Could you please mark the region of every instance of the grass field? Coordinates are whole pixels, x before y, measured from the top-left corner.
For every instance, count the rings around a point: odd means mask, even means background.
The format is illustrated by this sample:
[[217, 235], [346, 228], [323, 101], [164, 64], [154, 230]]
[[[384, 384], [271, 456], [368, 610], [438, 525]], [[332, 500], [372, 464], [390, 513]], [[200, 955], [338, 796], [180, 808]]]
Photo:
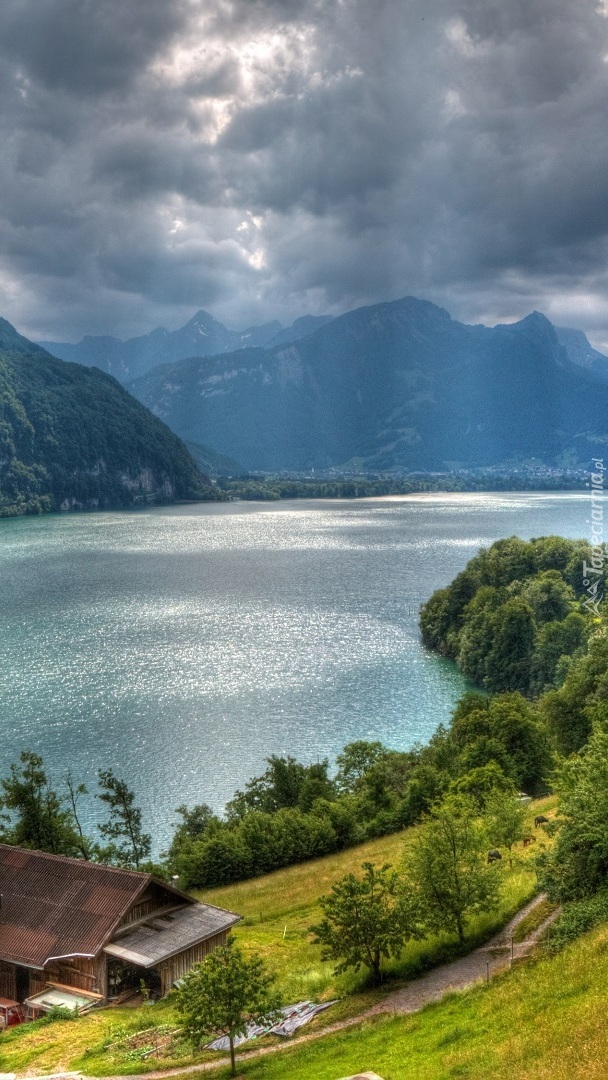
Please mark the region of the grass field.
[[[455, 994], [411, 1017], [377, 1019], [283, 1053], [241, 1064], [238, 1074], [248, 1080], [333, 1080], [365, 1070], [373, 1070], [385, 1080], [595, 1080], [605, 1080], [608, 1075], [608, 1045], [604, 1024], [608, 978], [608, 928], [604, 927], [581, 938], [558, 956], [518, 966], [484, 986], [459, 994]], [[211, 1076], [226, 1076], [225, 1070], [217, 1070]]]
[[[371, 990], [366, 987], [364, 973], [333, 976], [333, 963], [320, 961], [320, 949], [311, 943], [307, 928], [320, 917], [319, 897], [328, 892], [333, 882], [349, 871], [357, 873], [365, 860], [398, 866], [415, 830], [409, 829], [315, 861], [291, 867], [257, 879], [199, 894], [203, 899], [243, 914], [236, 935], [245, 949], [260, 953], [277, 976], [279, 989], [286, 1003], [308, 998], [320, 1000], [338, 997], [342, 1000], [314, 1023], [320, 1026], [362, 1011], [403, 980], [458, 953], [457, 941], [446, 936], [409, 944], [400, 958], [389, 965], [390, 982], [385, 989]], [[141, 1058], [142, 1048], [132, 1048], [125, 1040], [135, 1032], [155, 1026], [175, 1027], [175, 1013], [170, 1000], [143, 1009], [113, 1008], [98, 1011], [76, 1021], [60, 1022], [35, 1030], [28, 1024], [0, 1037], [0, 1071], [29, 1073], [79, 1069], [90, 1075], [125, 1074], [190, 1064], [193, 1060], [188, 1047], [174, 1049], [170, 1056]], [[504, 865], [496, 871], [503, 875], [501, 910], [495, 915], [476, 918], [469, 927], [467, 949], [489, 935], [523, 904], [535, 889], [535, 876], [530, 864], [533, 853], [531, 849], [520, 850], [512, 868]], [[545, 811], [552, 804], [548, 799], [534, 805], [533, 812]], [[198, 1055], [195, 1061], [214, 1060], [215, 1055]]]
[[[245, 947], [263, 956], [266, 962], [277, 974], [281, 991], [288, 1001], [310, 998], [321, 1000], [355, 994], [341, 1009], [332, 1009], [331, 1017], [361, 1011], [362, 1003], [356, 1000], [364, 989], [366, 977], [364, 972], [333, 976], [333, 963], [320, 961], [320, 949], [311, 943], [308, 929], [321, 915], [318, 898], [331, 890], [332, 883], [348, 872], [358, 873], [363, 862], [389, 863], [398, 868], [415, 833], [415, 827], [312, 862], [294, 866], [257, 879], [200, 893], [201, 899], [239, 912], [244, 920], [236, 927], [236, 936]], [[498, 915], [477, 918], [469, 928], [467, 948], [472, 940], [482, 940], [514, 913], [534, 891], [536, 878], [529, 865], [535, 850], [520, 848], [512, 868], [502, 866], [503, 881], [502, 904]], [[456, 954], [457, 946], [455, 940], [446, 936], [410, 943], [399, 960], [388, 965], [387, 970], [392, 977], [410, 978], [427, 967]], [[535, 809], [546, 811], [552, 801], [544, 800], [534, 804]], [[544, 842], [543, 835], [535, 849]]]

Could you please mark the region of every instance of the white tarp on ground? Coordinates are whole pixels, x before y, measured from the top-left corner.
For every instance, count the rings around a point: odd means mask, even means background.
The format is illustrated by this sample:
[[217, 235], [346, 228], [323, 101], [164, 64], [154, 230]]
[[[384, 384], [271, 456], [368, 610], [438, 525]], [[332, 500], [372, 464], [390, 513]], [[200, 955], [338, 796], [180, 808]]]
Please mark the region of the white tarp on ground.
[[[326, 1003], [316, 1004], [306, 1001], [282, 1008], [280, 1011], [284, 1019], [269, 1028], [257, 1025], [249, 1025], [245, 1035], [236, 1037], [233, 1044], [237, 1046], [247, 1041], [268, 1034], [274, 1034], [286, 1037], [292, 1034], [299, 1028], [309, 1022], [315, 1016], [335, 1003], [335, 1000]], [[229, 1050], [229, 1037], [221, 1037], [206, 1045], [206, 1049], [225, 1051]]]

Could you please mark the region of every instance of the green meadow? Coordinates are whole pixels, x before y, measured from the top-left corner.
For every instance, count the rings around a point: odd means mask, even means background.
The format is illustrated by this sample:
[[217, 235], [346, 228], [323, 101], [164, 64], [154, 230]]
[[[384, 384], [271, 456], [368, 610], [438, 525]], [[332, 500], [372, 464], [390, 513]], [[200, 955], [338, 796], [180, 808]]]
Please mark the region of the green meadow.
[[[336, 1021], [365, 1011], [391, 990], [422, 971], [462, 953], [455, 939], [445, 935], [410, 943], [399, 958], [387, 965], [387, 981], [380, 989], [370, 990], [363, 971], [334, 977], [332, 962], [321, 962], [319, 948], [311, 943], [308, 927], [320, 917], [319, 898], [330, 890], [332, 883], [349, 871], [356, 874], [365, 860], [399, 866], [415, 832], [415, 827], [332, 855], [255, 879], [198, 894], [204, 900], [233, 910], [244, 916], [235, 933], [244, 947], [263, 956], [268, 967], [276, 974], [278, 986], [286, 1004], [307, 998], [318, 1000], [341, 999], [306, 1029], [311, 1032]], [[171, 999], [144, 1008], [106, 1008], [74, 1021], [60, 1021], [48, 1026], [24, 1025], [0, 1037], [0, 1071], [23, 1073], [81, 1070], [89, 1076], [124, 1075], [217, 1060], [217, 1055], [204, 1053], [193, 1056], [188, 1046], [174, 1044], [168, 1053], [146, 1054], [157, 1036], [178, 1026]], [[497, 871], [503, 878], [500, 912], [470, 921], [466, 951], [498, 929], [536, 891], [536, 877], [532, 866], [533, 848], [519, 848], [512, 869], [505, 862]], [[547, 799], [534, 803], [531, 813], [547, 810], [555, 800]], [[284, 1068], [269, 1058], [262, 1068]], [[134, 1037], [137, 1033], [150, 1031], [150, 1039]], [[368, 1024], [358, 1034], [367, 1038]], [[267, 1075], [292, 1075], [275, 1071]], [[316, 1052], [322, 1054], [323, 1039]], [[545, 840], [539, 836], [538, 849]]]

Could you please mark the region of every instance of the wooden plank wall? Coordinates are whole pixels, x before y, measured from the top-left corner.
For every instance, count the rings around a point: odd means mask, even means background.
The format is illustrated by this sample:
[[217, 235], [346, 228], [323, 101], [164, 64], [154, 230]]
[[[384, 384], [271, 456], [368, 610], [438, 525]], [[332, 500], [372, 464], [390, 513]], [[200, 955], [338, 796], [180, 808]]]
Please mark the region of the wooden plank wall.
[[0, 996], [15, 1000], [16, 996], [16, 974], [14, 965], [8, 963], [0, 960]]
[[130, 909], [126, 914], [121, 921], [118, 929], [125, 927], [171, 904], [180, 903], [180, 899], [176, 897], [168, 891], [163, 889], [154, 883], [151, 883], [150, 887], [145, 893]]
[[226, 943], [229, 931], [227, 930], [199, 944], [172, 957], [157, 966], [157, 970], [161, 980], [161, 990], [163, 997], [167, 994], [176, 980], [182, 977], [198, 962], [202, 961], [215, 948]]
[[62, 962], [52, 962], [45, 968], [44, 975], [46, 982], [53, 982], [83, 990], [97, 993], [104, 991], [98, 990], [97, 983], [98, 976], [94, 959], [76, 957]]

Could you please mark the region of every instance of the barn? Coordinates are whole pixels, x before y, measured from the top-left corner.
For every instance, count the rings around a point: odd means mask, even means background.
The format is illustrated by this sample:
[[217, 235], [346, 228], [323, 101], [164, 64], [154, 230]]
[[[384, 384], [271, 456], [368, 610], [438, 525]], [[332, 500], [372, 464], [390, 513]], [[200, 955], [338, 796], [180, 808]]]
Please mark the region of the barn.
[[152, 875], [0, 844], [0, 996], [26, 1004], [30, 1017], [43, 1014], [55, 1003], [83, 1009], [127, 997], [143, 984], [152, 995], [164, 996], [181, 976], [216, 947], [226, 942], [230, 929], [240, 918], [237, 914], [203, 903]]

